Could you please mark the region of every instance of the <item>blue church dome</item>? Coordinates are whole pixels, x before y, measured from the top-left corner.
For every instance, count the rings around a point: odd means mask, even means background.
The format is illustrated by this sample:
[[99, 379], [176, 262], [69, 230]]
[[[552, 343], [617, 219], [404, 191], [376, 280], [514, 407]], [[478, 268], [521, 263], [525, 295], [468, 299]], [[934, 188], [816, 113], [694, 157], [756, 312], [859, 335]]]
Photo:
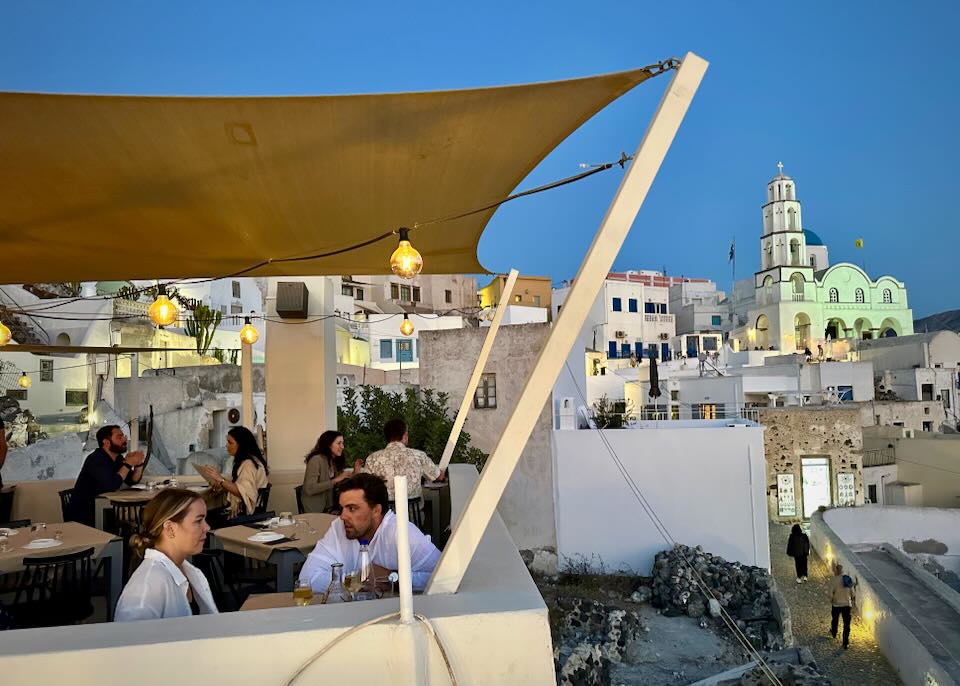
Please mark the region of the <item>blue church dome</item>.
[[807, 246], [823, 246], [824, 244], [823, 240], [814, 232], [808, 229], [804, 229], [805, 240]]

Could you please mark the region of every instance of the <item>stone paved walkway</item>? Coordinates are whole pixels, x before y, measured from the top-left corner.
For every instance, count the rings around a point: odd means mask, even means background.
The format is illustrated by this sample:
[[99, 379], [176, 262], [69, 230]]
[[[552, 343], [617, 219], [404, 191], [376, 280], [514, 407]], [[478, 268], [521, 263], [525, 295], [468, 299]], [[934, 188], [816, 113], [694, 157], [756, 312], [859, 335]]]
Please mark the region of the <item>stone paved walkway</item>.
[[826, 564], [811, 550], [808, 567], [809, 581], [800, 585], [796, 585], [793, 559], [786, 556], [785, 552], [790, 526], [770, 524], [771, 561], [773, 575], [791, 610], [793, 632], [796, 643], [810, 648], [819, 667], [833, 682], [834, 686], [898, 686], [902, 683], [879, 649], [875, 639], [864, 624], [854, 617], [851, 633], [849, 650], [843, 650], [839, 638], [831, 639], [829, 632], [830, 619], [829, 586], [831, 576]]

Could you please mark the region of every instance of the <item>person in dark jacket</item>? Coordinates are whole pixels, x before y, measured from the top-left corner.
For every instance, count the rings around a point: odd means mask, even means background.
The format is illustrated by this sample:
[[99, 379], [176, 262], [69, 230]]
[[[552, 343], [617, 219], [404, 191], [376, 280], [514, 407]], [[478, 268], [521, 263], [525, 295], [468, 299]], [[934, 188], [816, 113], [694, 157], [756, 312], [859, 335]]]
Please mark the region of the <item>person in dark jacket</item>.
[[120, 489], [123, 484], [131, 485], [139, 482], [143, 474], [145, 457], [141, 451], [127, 453], [127, 439], [120, 427], [115, 425], [107, 425], [97, 430], [96, 439], [99, 447], [86, 458], [76, 481], [66, 516], [66, 521], [74, 521], [93, 527], [95, 523], [95, 499], [102, 494]]
[[807, 567], [810, 544], [808, 536], [803, 533], [799, 524], [795, 524], [792, 528], [788, 541], [786, 552], [787, 555], [794, 558], [796, 574], [796, 583], [799, 584], [807, 580]]

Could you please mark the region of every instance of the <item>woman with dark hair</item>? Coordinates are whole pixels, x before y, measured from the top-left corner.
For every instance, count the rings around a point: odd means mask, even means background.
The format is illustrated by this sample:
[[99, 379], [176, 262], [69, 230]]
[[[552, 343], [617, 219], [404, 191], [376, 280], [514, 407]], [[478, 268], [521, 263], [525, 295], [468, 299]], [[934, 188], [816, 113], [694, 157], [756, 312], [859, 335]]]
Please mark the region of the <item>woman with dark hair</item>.
[[197, 493], [183, 489], [168, 489], [155, 496], [144, 508], [141, 532], [130, 537], [130, 545], [143, 557], [143, 561], [129, 579], [117, 604], [115, 618], [117, 622], [188, 616], [200, 614], [214, 614], [218, 612], [209, 584], [203, 573], [189, 562], [188, 558], [202, 550], [209, 527], [205, 520], [207, 511], [203, 498]]
[[259, 489], [267, 487], [268, 481], [267, 477], [269, 473], [266, 460], [261, 451], [252, 432], [245, 427], [237, 426], [230, 429], [227, 436], [227, 451], [233, 458], [232, 479], [228, 480], [210, 465], [203, 466], [203, 472], [214, 485], [224, 491], [227, 496], [230, 517], [245, 514], [253, 514], [259, 495]]
[[322, 433], [311, 451], [305, 458], [306, 465], [302, 491], [302, 500], [305, 512], [324, 512], [335, 505], [334, 498], [335, 486], [348, 476], [344, 474], [345, 462], [344, 451], [345, 447], [343, 434], [330, 430]]
[[810, 544], [808, 536], [803, 532], [799, 524], [794, 524], [789, 537], [786, 551], [787, 555], [794, 558], [797, 584], [807, 581], [808, 563], [808, 557], [810, 549]]

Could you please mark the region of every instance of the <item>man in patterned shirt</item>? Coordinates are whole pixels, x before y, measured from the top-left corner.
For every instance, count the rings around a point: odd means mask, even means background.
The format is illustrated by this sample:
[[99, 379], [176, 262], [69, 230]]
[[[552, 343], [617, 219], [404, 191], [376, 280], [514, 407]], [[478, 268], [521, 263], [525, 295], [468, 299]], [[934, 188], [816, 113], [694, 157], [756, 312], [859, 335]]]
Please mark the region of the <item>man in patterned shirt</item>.
[[370, 455], [364, 463], [363, 471], [378, 475], [386, 481], [390, 502], [395, 500], [393, 477], [406, 475], [408, 483], [408, 499], [420, 501], [422, 492], [421, 481], [423, 477], [436, 481], [444, 479], [445, 470], [441, 470], [425, 453], [408, 447], [408, 433], [406, 423], [401, 419], [391, 419], [384, 424], [384, 434], [387, 444], [385, 448]]

